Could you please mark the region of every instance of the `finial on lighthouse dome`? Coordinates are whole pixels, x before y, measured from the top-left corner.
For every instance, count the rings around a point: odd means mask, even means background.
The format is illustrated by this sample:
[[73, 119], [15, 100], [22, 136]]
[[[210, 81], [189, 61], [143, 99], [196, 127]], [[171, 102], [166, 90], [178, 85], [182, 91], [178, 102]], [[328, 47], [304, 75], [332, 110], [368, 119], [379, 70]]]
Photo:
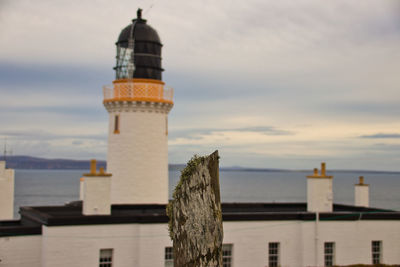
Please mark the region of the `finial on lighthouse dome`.
[[162, 80], [161, 52], [162, 46], [159, 36], [156, 30], [147, 24], [146, 20], [142, 18], [142, 9], [137, 9], [137, 18], [132, 20], [132, 23], [123, 29], [120, 34], [116, 44], [117, 48], [116, 65], [114, 68], [116, 72], [116, 80], [123, 79], [143, 79]]

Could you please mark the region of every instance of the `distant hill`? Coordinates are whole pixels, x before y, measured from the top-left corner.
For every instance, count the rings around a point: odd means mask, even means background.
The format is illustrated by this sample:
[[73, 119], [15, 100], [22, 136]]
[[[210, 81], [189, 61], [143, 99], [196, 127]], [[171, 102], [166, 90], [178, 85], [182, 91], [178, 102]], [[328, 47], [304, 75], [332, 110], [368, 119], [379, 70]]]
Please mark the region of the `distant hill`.
[[[74, 169], [85, 170], [90, 170], [90, 160], [82, 160], [60, 159], [49, 159], [36, 157], [26, 156], [7, 156], [6, 163], [8, 168], [19, 169], [61, 169], [70, 170]], [[259, 169], [239, 167], [221, 167], [221, 171], [286, 171], [279, 169]], [[179, 171], [185, 168], [186, 164], [169, 164], [169, 171]], [[104, 167], [106, 170], [106, 161], [100, 159], [97, 163], [97, 167]]]
[[[49, 159], [36, 157], [26, 156], [7, 156], [6, 160], [6, 164], [8, 168], [17, 169], [61, 169], [70, 170], [74, 169], [85, 170], [90, 170], [90, 160], [81, 160], [59, 159]], [[170, 170], [180, 170], [184, 168], [186, 164], [170, 164], [169, 167]], [[97, 168], [102, 167], [106, 168], [106, 161], [102, 160], [97, 160]], [[1, 157], [0, 160], [4, 160]]]
[[[8, 168], [19, 169], [80, 169], [84, 170], [85, 169], [90, 170], [90, 160], [81, 160], [59, 159], [50, 159], [34, 157], [26, 156], [7, 156], [6, 163]], [[101, 160], [96, 162], [98, 167], [106, 167], [106, 162]]]
[[[70, 170], [74, 169], [85, 170], [90, 170], [90, 160], [81, 160], [59, 159], [49, 159], [36, 157], [26, 156], [7, 156], [7, 167], [15, 169], [61, 169]], [[262, 168], [251, 168], [245, 167], [235, 166], [233, 167], [220, 167], [221, 172], [222, 171], [249, 172], [285, 172], [292, 171], [301, 172], [312, 173], [312, 170], [292, 170], [284, 169]], [[334, 173], [346, 172], [347, 173], [351, 172], [358, 173], [392, 173], [396, 174], [400, 173], [400, 172], [386, 171], [360, 170], [329, 170], [329, 172]], [[182, 170], [185, 166], [185, 164], [169, 164], [169, 171], [178, 171]], [[106, 161], [100, 159], [97, 163], [98, 168], [103, 166], [106, 170]], [[1, 156], [0, 160], [3, 160]]]

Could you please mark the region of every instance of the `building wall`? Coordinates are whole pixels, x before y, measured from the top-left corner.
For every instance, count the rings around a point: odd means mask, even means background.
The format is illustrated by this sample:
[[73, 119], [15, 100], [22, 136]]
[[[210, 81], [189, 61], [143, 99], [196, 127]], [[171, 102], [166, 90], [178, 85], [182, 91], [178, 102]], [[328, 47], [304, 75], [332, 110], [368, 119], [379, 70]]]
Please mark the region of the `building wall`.
[[280, 266], [301, 266], [301, 259], [302, 257], [300, 231], [301, 224], [297, 222], [283, 221], [267, 221], [263, 222], [224, 222], [224, 244], [233, 244], [233, 267], [248, 266], [268, 266], [268, 248], [269, 242], [279, 242], [281, 253]]
[[[120, 108], [109, 109], [109, 135], [108, 146], [107, 171], [113, 175], [112, 182], [112, 204], [126, 204], [153, 203], [164, 204], [168, 203], [168, 162], [167, 139], [167, 111], [150, 106], [142, 109], [137, 107], [130, 107], [126, 109]], [[115, 115], [119, 115], [119, 133], [114, 133]]]
[[165, 247], [172, 247], [172, 242], [168, 234], [168, 228], [167, 224], [149, 224], [141, 226], [140, 235], [141, 235], [140, 242], [140, 250], [139, 248], [140, 257], [139, 264], [135, 266], [146, 267], [164, 267]]
[[0, 220], [12, 220], [14, 215], [13, 213], [14, 209], [14, 169], [5, 169], [5, 161], [0, 161]]
[[337, 259], [337, 263], [344, 265], [359, 263], [372, 264], [371, 241], [382, 241], [383, 248], [382, 253], [383, 259], [383, 263], [390, 264], [400, 264], [400, 221], [356, 221], [354, 222], [324, 222], [319, 224], [322, 229], [320, 236], [319, 254], [323, 254], [323, 241], [328, 240], [336, 241]]
[[[280, 266], [298, 267], [303, 266], [324, 266], [324, 242], [335, 242], [335, 263], [341, 265], [358, 264], [372, 264], [371, 241], [382, 241], [383, 263], [390, 264], [400, 264], [400, 221], [392, 221], [385, 221], [285, 221], [239, 222], [224, 222], [224, 244], [233, 244], [233, 267], [247, 266], [252, 267], [268, 266], [268, 242], [280, 242]], [[100, 249], [113, 248], [113, 267], [164, 267], [164, 255], [166, 247], [173, 246], [168, 234], [167, 224], [120, 224], [118, 225], [102, 225], [43, 227], [43, 238], [36, 236], [0, 238], [0, 266], [98, 266]]]
[[400, 221], [322, 221], [318, 222], [302, 222], [303, 252], [303, 266], [324, 266], [324, 242], [335, 242], [335, 263], [340, 265], [359, 264], [357, 263], [368, 264], [372, 264], [371, 251], [371, 242], [376, 240], [382, 241], [383, 245], [383, 263], [390, 264], [395, 264], [400, 262]]
[[367, 264], [372, 264], [371, 241], [382, 241], [383, 263], [390, 264], [400, 264], [400, 221], [322, 221], [318, 222], [292, 221], [267, 221], [263, 222], [224, 222], [224, 243], [233, 243], [233, 256], [234, 266], [268, 266], [268, 242], [280, 242], [280, 266], [324, 266], [324, 242], [335, 242], [335, 256], [336, 264], [345, 265], [360, 263]]
[[80, 266], [84, 267], [91, 266], [98, 266], [100, 249], [113, 248], [113, 267], [130, 267], [134, 266], [147, 267], [160, 267], [164, 266], [164, 255], [165, 247], [172, 246], [172, 244], [167, 233], [167, 224], [121, 224], [119, 225], [70, 226], [50, 227], [44, 227], [43, 236], [43, 266]]
[[0, 237], [0, 266], [9, 267], [42, 267], [41, 260], [42, 236], [38, 235], [34, 236], [26, 236], [4, 237]]
[[131, 225], [106, 225], [74, 226], [43, 227], [43, 267], [64, 266], [73, 266], [77, 267], [98, 266], [100, 249], [104, 249], [113, 248], [113, 267], [130, 266], [137, 266], [139, 226], [131, 223]]

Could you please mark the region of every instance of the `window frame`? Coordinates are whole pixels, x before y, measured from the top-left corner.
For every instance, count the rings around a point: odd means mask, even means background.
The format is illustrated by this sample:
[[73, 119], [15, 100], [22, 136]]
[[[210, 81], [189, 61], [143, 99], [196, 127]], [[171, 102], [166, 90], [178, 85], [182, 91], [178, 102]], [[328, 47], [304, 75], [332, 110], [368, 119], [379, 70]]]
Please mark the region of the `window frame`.
[[276, 267], [280, 266], [280, 242], [269, 242], [268, 245], [268, 266], [271, 267]]
[[382, 264], [382, 241], [380, 240], [372, 240], [371, 243], [371, 252], [372, 264]]
[[222, 267], [232, 267], [233, 265], [233, 244], [229, 244], [231, 243], [227, 244], [223, 244], [222, 247]]
[[120, 115], [118, 114], [117, 113], [114, 117], [114, 134], [119, 134], [120, 132]]
[[168, 136], [168, 116], [166, 116], [165, 123], [166, 128], [165, 129], [165, 135]]
[[174, 266], [173, 248], [174, 247], [165, 247], [164, 252], [164, 265], [165, 267]]
[[325, 242], [324, 245], [324, 266], [329, 267], [334, 266], [335, 264], [335, 243], [336, 242]]
[[[99, 252], [99, 267], [112, 267], [113, 265], [113, 263], [114, 249], [110, 248], [101, 248]], [[110, 256], [109, 257], [105, 257], [109, 255], [101, 255], [103, 254], [102, 252], [106, 253], [110, 252]]]

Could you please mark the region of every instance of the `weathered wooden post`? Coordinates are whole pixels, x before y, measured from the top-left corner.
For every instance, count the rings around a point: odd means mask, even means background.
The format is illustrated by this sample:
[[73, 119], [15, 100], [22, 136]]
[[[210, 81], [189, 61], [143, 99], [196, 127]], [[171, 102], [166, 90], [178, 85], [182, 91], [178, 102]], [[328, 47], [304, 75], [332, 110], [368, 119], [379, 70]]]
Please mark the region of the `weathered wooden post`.
[[205, 157], [194, 156], [188, 163], [185, 169], [182, 171], [180, 180], [173, 194], [173, 199], [167, 207], [167, 213], [170, 219], [169, 224], [169, 228], [170, 236], [173, 242], [174, 262], [174, 267], [205, 267], [222, 266], [222, 247], [223, 235], [222, 216], [219, 183], [219, 161], [218, 150], [210, 155]]

